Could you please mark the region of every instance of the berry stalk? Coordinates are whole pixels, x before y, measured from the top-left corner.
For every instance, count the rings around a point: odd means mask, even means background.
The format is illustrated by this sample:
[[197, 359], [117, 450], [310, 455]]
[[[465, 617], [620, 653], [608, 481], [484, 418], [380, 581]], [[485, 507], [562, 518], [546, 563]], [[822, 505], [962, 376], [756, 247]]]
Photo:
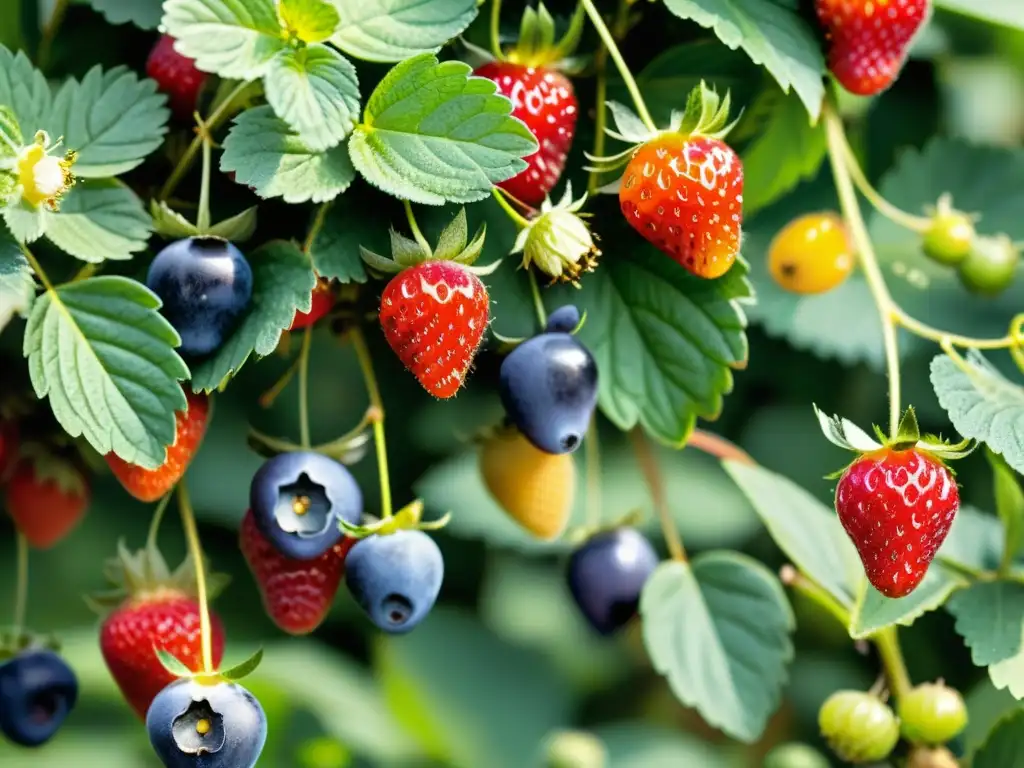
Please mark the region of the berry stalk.
[[547, 313], [541, 296], [537, 279], [534, 270], [528, 268], [527, 272], [531, 295], [540, 329], [543, 330], [547, 323]]
[[357, 326], [350, 331], [350, 338], [358, 359], [370, 400], [372, 417], [373, 428], [380, 483], [381, 507], [381, 519], [387, 519], [393, 516], [384, 422], [385, 414], [380, 391], [362, 329]]
[[889, 681], [892, 694], [898, 700], [911, 690], [912, 686], [900, 645], [895, 627], [889, 627], [875, 634], [872, 639], [878, 650], [881, 661]]
[[313, 325], [308, 325], [304, 330], [298, 364], [299, 402], [299, 412], [300, 444], [303, 449], [309, 449], [311, 444], [309, 412], [309, 399], [308, 388], [309, 365]]
[[682, 539], [668, 505], [663, 478], [654, 453], [647, 438], [640, 427], [636, 427], [631, 432], [635, 453], [648, 486], [653, 505], [661, 526], [666, 544], [672, 559], [681, 562], [686, 562], [687, 558]]
[[158, 503], [152, 516], [147, 538], [147, 551], [151, 551], [156, 549], [159, 529], [166, 509], [168, 507], [172, 492], [168, 492], [164, 496]]
[[27, 609], [28, 588], [29, 572], [28, 568], [29, 550], [27, 537], [19, 530], [16, 535], [16, 584], [15, 601], [13, 617], [13, 633], [15, 637], [19, 636], [25, 625]]
[[210, 174], [212, 158], [212, 138], [207, 124], [199, 119], [198, 127], [202, 151], [201, 180], [200, 192], [196, 222], [197, 229], [201, 232], [206, 232], [210, 225], [210, 206], [209, 202], [210, 180]]
[[183, 527], [195, 570], [197, 600], [199, 607], [201, 643], [203, 670], [206, 674], [213, 674], [214, 668], [212, 645], [212, 635], [204, 557], [200, 542], [194, 514], [187, 490], [187, 483], [183, 480], [178, 486], [178, 501]]
[[813, 602], [835, 618], [844, 629], [848, 628], [850, 620], [850, 615], [848, 610], [814, 580], [799, 571], [795, 566], [788, 564], [780, 568], [779, 575], [780, 581]]
[[[607, 69], [608, 49], [603, 43], [594, 55], [594, 66], [596, 74], [595, 113], [595, 136], [591, 154], [596, 157], [605, 155], [605, 144], [607, 117]], [[623, 39], [627, 31], [629, 18], [629, 11], [635, 0], [620, 0], [612, 23], [611, 34], [616, 41]], [[599, 187], [600, 171], [591, 170], [588, 177], [587, 195], [591, 197], [596, 194]]]
[[491, 12], [489, 22], [489, 37], [492, 55], [498, 60], [502, 60], [502, 53], [500, 39], [500, 20], [502, 0], [491, 0]]

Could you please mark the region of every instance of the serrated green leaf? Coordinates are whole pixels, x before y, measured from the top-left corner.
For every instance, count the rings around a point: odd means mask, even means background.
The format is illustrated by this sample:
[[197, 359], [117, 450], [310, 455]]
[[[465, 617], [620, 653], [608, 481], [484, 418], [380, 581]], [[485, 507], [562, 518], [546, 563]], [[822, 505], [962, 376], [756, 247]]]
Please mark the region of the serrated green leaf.
[[859, 557], [833, 510], [823, 504], [802, 488], [783, 476], [759, 466], [725, 460], [723, 466], [751, 502], [775, 542], [800, 571], [815, 581], [842, 605], [851, 609], [865, 577]]
[[274, 55], [286, 46], [277, 10], [275, 0], [164, 0], [162, 23], [166, 33], [176, 39], [178, 52], [195, 60], [197, 68], [229, 79], [252, 80], [262, 76]]
[[794, 653], [790, 635], [796, 623], [779, 581], [760, 563], [742, 554], [730, 552], [708, 552], [693, 559], [691, 563], [670, 561], [660, 564], [643, 588], [640, 607], [645, 645], [653, 667], [666, 678], [675, 696], [686, 705], [695, 707], [707, 722], [746, 744], [755, 742], [763, 732], [769, 718], [780, 702], [782, 689], [787, 679], [786, 668]]
[[316, 281], [308, 256], [292, 243], [279, 240], [267, 243], [254, 251], [249, 258], [253, 273], [253, 292], [249, 311], [234, 332], [211, 358], [199, 364], [193, 372], [192, 385], [194, 391], [212, 391], [236, 373], [253, 354], [260, 357], [268, 355], [276, 349], [283, 331], [289, 327], [297, 310], [308, 311], [310, 307], [310, 297]]
[[103, 15], [109, 23], [116, 24], [131, 23], [142, 29], [149, 30], [155, 30], [159, 26], [162, 13], [162, 0], [88, 0], [89, 4], [97, 11]]
[[13, 236], [21, 242], [30, 243], [42, 236], [49, 220], [45, 208], [33, 206], [20, 197], [2, 209], [3, 218]]
[[967, 505], [961, 505], [945, 541], [936, 555], [939, 561], [947, 560], [978, 571], [992, 571], [998, 566], [1004, 546], [1004, 530], [997, 517]]
[[113, 451], [125, 461], [154, 469], [163, 462], [167, 446], [174, 441], [176, 432], [175, 413], [187, 405], [179, 380], [189, 377], [189, 370], [173, 348], [181, 342], [176, 332], [159, 313], [160, 299], [140, 283], [120, 276], [101, 276], [60, 286], [36, 299], [25, 334], [23, 347], [36, 396], [48, 397], [56, 419], [71, 437], [82, 436], [100, 455]]
[[4, 157], [11, 158], [17, 157], [19, 150], [24, 143], [24, 139], [16, 116], [10, 107], [0, 104], [0, 158]]
[[287, 31], [306, 43], [321, 43], [330, 38], [339, 24], [340, 18], [337, 10], [329, 0], [279, 0], [278, 9], [282, 23]]
[[360, 244], [386, 252], [388, 239], [386, 229], [380, 226], [381, 216], [379, 201], [370, 201], [367, 196], [346, 195], [332, 203], [330, 210], [326, 213], [323, 226], [314, 238], [310, 252], [316, 272], [324, 277], [344, 283], [365, 283], [368, 279], [360, 254]]
[[58, 213], [46, 212], [45, 237], [62, 250], [86, 262], [98, 263], [107, 260], [129, 260], [134, 253], [144, 250], [152, 230], [152, 220], [145, 210], [142, 202], [129, 187], [114, 179], [82, 181], [76, 184], [62, 201]]
[[16, 240], [5, 226], [0, 226], [0, 332], [8, 324], [15, 314], [27, 317], [35, 292], [35, 287], [32, 271]]
[[967, 582], [957, 577], [939, 565], [933, 565], [920, 585], [910, 594], [902, 598], [892, 599], [883, 595], [863, 579], [862, 590], [852, 610], [848, 629], [851, 637], [855, 639], [867, 638], [881, 630], [894, 625], [910, 626], [919, 617], [942, 606], [955, 591], [967, 586]]
[[678, 17], [692, 20], [706, 28], [711, 28], [722, 42], [730, 48], [742, 48], [756, 64], [764, 65], [786, 93], [792, 88], [800, 98], [812, 118], [817, 120], [825, 97], [823, 79], [825, 72], [825, 63], [818, 35], [797, 13], [769, 0], [665, 0], [666, 7]]
[[1009, 466], [1002, 457], [987, 449], [985, 453], [993, 472], [996, 509], [1005, 531], [1005, 546], [999, 568], [1004, 572], [1009, 569], [1024, 543], [1024, 492], [1020, 486], [1019, 477]]
[[438, 51], [445, 43], [461, 34], [477, 16], [477, 0], [433, 0], [427, 4], [419, 0], [332, 0], [340, 15], [340, 24], [330, 41], [351, 56], [367, 61], [380, 62], [396, 62], [421, 53]]
[[814, 177], [826, 156], [826, 140], [823, 124], [811, 125], [807, 112], [795, 93], [785, 94], [774, 90], [777, 102], [757, 136], [745, 149], [742, 156], [744, 168], [743, 210], [747, 216], [781, 198], [804, 180]]
[[266, 98], [276, 114], [298, 134], [305, 146], [314, 151], [324, 151], [339, 144], [354, 129], [359, 111], [359, 92], [357, 75], [354, 66], [336, 51], [324, 45], [314, 44], [295, 49], [291, 48], [280, 51], [271, 61], [264, 77]]
[[157, 234], [169, 239], [174, 239], [190, 237], [198, 234], [198, 228], [184, 216], [170, 208], [166, 202], [153, 199], [150, 204], [150, 214], [152, 219], [153, 231]]
[[52, 94], [45, 78], [34, 66], [23, 51], [13, 53], [0, 45], [0, 103], [11, 108], [20, 125], [22, 134], [30, 137], [42, 128], [52, 100]]
[[975, 768], [1024, 768], [1024, 709], [1017, 707], [999, 720], [988, 735], [985, 742], [974, 755], [971, 765]]
[[994, 582], [979, 582], [953, 596], [947, 603], [947, 608], [956, 620], [956, 629], [970, 649], [973, 663], [978, 666], [987, 666], [992, 683], [999, 689], [1008, 688], [1016, 698], [1024, 698], [1024, 583], [998, 581]]
[[159, 648], [154, 648], [155, 655], [160, 663], [168, 673], [177, 678], [191, 677], [192, 672], [188, 667], [175, 656], [166, 650]]
[[623, 431], [639, 423], [651, 436], [664, 443], [680, 447], [685, 442], [698, 417], [714, 420], [721, 410], [723, 398], [733, 387], [732, 369], [744, 366], [747, 356], [746, 321], [739, 302], [750, 295], [745, 266], [741, 261], [724, 277], [714, 281], [694, 277], [651, 246], [631, 241], [631, 246], [615, 254], [571, 293], [572, 300], [589, 317], [578, 336], [596, 358], [600, 372], [599, 401], [602, 412]]
[[974, 0], [935, 0], [935, 6], [967, 15], [997, 24], [1024, 30], [1024, 7], [1015, 0], [987, 0], [983, 3], [979, 3]]
[[537, 150], [537, 142], [524, 123], [510, 116], [512, 105], [508, 99], [496, 93], [497, 85], [487, 78], [470, 77], [470, 66], [458, 61], [439, 62], [433, 54], [424, 54], [399, 63], [379, 83], [367, 103], [362, 124], [358, 125], [348, 144], [353, 164], [364, 178], [390, 195], [426, 205], [441, 205], [447, 202], [471, 203], [489, 196], [494, 184], [514, 176], [527, 166], [521, 158]]
[[235, 172], [237, 182], [255, 187], [258, 195], [264, 198], [281, 197], [286, 203], [323, 202], [334, 199], [348, 188], [356, 175], [345, 143], [324, 152], [311, 150], [267, 105], [246, 110], [236, 117], [223, 145], [220, 167], [225, 172]]
[[97, 65], [89, 70], [81, 82], [69, 78], [57, 92], [46, 120], [46, 127], [52, 138], [63, 137], [64, 146], [79, 153], [72, 171], [76, 176], [86, 178], [105, 178], [123, 173], [137, 166], [163, 142], [169, 110], [165, 107], [166, 97], [156, 91], [156, 83], [149, 79], [140, 79], [126, 67], [119, 66], [105, 72]]
[[960, 369], [952, 359], [943, 354], [932, 359], [930, 372], [931, 382], [939, 402], [946, 411], [955, 428], [963, 436], [981, 441], [996, 453], [1002, 455], [1008, 464], [1019, 472], [1024, 471], [1024, 388], [1003, 377], [978, 351], [970, 350], [965, 360], [971, 371], [971, 375]]
[[220, 675], [228, 680], [235, 681], [241, 680], [255, 671], [263, 660], [264, 650], [260, 648], [255, 652], [242, 662], [226, 670], [221, 671]]
[[208, 234], [237, 243], [244, 242], [250, 239], [255, 232], [257, 224], [257, 206], [252, 206], [233, 216], [216, 223], [210, 227]]

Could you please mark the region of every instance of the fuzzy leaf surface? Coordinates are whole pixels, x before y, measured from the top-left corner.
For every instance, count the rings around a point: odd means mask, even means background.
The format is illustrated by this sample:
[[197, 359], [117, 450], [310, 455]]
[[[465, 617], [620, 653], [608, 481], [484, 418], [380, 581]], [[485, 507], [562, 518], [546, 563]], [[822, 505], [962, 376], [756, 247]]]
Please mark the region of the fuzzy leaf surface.
[[44, 128], [44, 123], [52, 101], [52, 95], [45, 77], [36, 69], [23, 51], [15, 53], [0, 45], [0, 103], [12, 109], [21, 129], [24, 138], [30, 140], [37, 130]]
[[397, 62], [418, 54], [438, 51], [445, 43], [461, 34], [476, 17], [478, 3], [474, 0], [432, 0], [428, 3], [417, 0], [332, 0], [339, 13], [341, 22], [331, 40], [340, 49], [359, 59], [376, 62]]
[[0, 225], [0, 332], [10, 322], [14, 315], [27, 316], [34, 297], [35, 289], [32, 271], [16, 240], [6, 227]]
[[63, 199], [58, 213], [47, 212], [45, 235], [57, 247], [83, 261], [97, 263], [107, 260], [129, 260], [134, 253], [144, 250], [152, 230], [152, 219], [145, 210], [142, 202], [129, 187], [113, 179], [79, 181]]

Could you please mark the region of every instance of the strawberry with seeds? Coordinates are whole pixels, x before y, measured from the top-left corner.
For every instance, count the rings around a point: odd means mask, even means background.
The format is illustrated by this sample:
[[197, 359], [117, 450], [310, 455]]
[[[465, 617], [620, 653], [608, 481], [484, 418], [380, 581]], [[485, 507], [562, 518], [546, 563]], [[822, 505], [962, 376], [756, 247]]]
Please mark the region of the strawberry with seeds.
[[570, 56], [578, 43], [583, 25], [584, 15], [580, 5], [564, 37], [556, 45], [554, 20], [541, 2], [535, 10], [528, 6], [523, 15], [518, 43], [498, 60], [487, 63], [473, 71], [475, 75], [488, 78], [497, 84], [499, 92], [513, 102], [512, 115], [525, 123], [539, 143], [539, 150], [525, 159], [529, 166], [524, 171], [498, 185], [517, 199], [529, 205], [539, 205], [557, 183], [565, 167], [567, 156], [572, 144], [578, 115], [578, 104], [572, 84], [562, 71], [572, 67]]
[[150, 53], [146, 63], [146, 72], [149, 77], [156, 81], [158, 90], [167, 95], [172, 113], [183, 121], [192, 123], [199, 96], [206, 79], [207, 75], [196, 68], [193, 60], [179, 53], [175, 48], [175, 39], [167, 35], [162, 35]]
[[[163, 666], [154, 649], [166, 650], [194, 672], [202, 668], [202, 652], [199, 605], [196, 597], [195, 570], [189, 557], [172, 574], [162, 554], [152, 546], [132, 554], [119, 542], [118, 556], [108, 562], [105, 572], [116, 589], [89, 599], [91, 606], [105, 615], [100, 630], [100, 650], [111, 674], [131, 708], [144, 720], [152, 701], [161, 690], [175, 680], [174, 676]], [[212, 650], [214, 666], [219, 666], [223, 654], [225, 639], [223, 624], [211, 610]], [[225, 577], [207, 573], [208, 592], [212, 597], [225, 583]]]
[[126, 462], [111, 451], [104, 457], [113, 472], [126, 490], [137, 499], [144, 502], [151, 502], [161, 498], [173, 488], [184, 474], [199, 448], [205, 433], [210, 413], [210, 402], [207, 396], [186, 391], [187, 408], [176, 415], [176, 437], [174, 443], [168, 447], [164, 462], [160, 467], [151, 470]]
[[499, 261], [482, 268], [472, 266], [481, 253], [485, 235], [484, 226], [469, 243], [466, 210], [462, 209], [440, 235], [437, 248], [432, 250], [421, 236], [415, 242], [391, 230], [392, 260], [361, 247], [361, 256], [373, 272], [395, 275], [382, 292], [379, 319], [387, 342], [428, 393], [440, 399], [452, 398], [461, 388], [481, 342], [489, 319], [489, 299], [487, 288], [479, 278], [497, 269]]
[[7, 483], [6, 490], [6, 508], [18, 529], [24, 535], [31, 546], [37, 549], [48, 549], [62, 540], [79, 524], [90, 503], [91, 493], [89, 481], [79, 463], [71, 459], [56, 454], [44, 446], [34, 443], [27, 443], [21, 447], [20, 457]]

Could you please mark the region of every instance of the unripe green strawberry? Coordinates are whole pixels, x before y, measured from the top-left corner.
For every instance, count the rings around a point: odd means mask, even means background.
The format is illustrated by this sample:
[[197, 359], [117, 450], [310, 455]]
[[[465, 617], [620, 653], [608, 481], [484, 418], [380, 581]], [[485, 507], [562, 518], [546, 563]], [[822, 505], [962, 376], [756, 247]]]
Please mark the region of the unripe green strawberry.
[[975, 238], [970, 254], [958, 267], [958, 276], [963, 286], [970, 292], [987, 297], [993, 297], [1005, 291], [1013, 281], [1020, 260], [1020, 251], [1007, 235], [1001, 235], [994, 237], [979, 236]]
[[910, 742], [916, 744], [935, 745], [944, 744], [956, 736], [965, 728], [968, 718], [967, 708], [963, 699], [959, 692], [941, 683], [925, 683], [914, 688], [899, 700], [898, 706], [902, 735]]
[[973, 217], [961, 211], [953, 209], [949, 195], [944, 195], [940, 200], [931, 221], [929, 228], [924, 232], [922, 246], [924, 253], [930, 258], [938, 263], [950, 266], [956, 266], [965, 260], [971, 251], [975, 235], [975, 230]]
[[892, 751], [900, 737], [899, 720], [889, 706], [872, 694], [860, 691], [845, 690], [836, 692], [825, 701], [819, 712], [819, 726], [821, 733], [835, 754], [842, 760], [854, 764], [878, 761], [887, 757]]
[[792, 742], [776, 746], [765, 758], [762, 768], [830, 768], [830, 763], [820, 752], [805, 744]]

